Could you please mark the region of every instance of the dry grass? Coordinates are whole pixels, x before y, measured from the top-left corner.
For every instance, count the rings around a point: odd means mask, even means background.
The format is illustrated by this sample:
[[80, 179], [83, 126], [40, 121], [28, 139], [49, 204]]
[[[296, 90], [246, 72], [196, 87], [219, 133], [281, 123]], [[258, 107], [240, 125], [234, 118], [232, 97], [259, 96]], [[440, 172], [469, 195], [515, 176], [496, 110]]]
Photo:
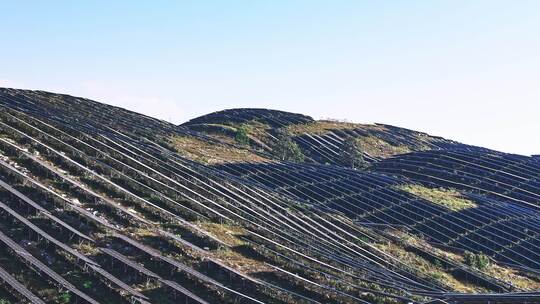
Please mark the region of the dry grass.
[[430, 188], [419, 185], [413, 184], [407, 185], [400, 185], [398, 188], [401, 190], [408, 192], [431, 202], [435, 204], [443, 206], [453, 211], [458, 211], [470, 208], [474, 208], [478, 206], [472, 201], [462, 197], [462, 195], [457, 191], [452, 189], [438, 188]]
[[[288, 132], [295, 136], [307, 134], [323, 135], [333, 130], [356, 129], [360, 129], [368, 131], [383, 131], [387, 129], [383, 126], [342, 122], [336, 121], [322, 120], [304, 124], [291, 125], [287, 127]], [[407, 146], [395, 146], [375, 136], [362, 136], [357, 138], [357, 140], [361, 147], [362, 151], [372, 156], [379, 157], [389, 157], [398, 154], [407, 153], [411, 151]]]
[[375, 125], [368, 125], [352, 123], [335, 121], [325, 120], [321, 120], [317, 121], [303, 124], [297, 124], [291, 125], [287, 127], [287, 131], [292, 135], [300, 135], [308, 133], [311, 134], [322, 135], [327, 133], [332, 130], [352, 129], [363, 128], [372, 128], [381, 129], [383, 128]]
[[540, 290], [540, 282], [532, 279], [525, 276], [521, 275], [519, 271], [511, 268], [499, 266], [499, 265], [491, 263], [483, 272], [488, 275], [502, 280], [507, 282], [511, 282], [515, 286], [519, 288], [532, 291], [536, 291]]
[[266, 147], [266, 143], [270, 140], [269, 132], [272, 128], [267, 124], [254, 120], [249, 122], [239, 123], [234, 123], [230, 122], [226, 124], [209, 124], [199, 125], [199, 131], [222, 142], [232, 144], [239, 144], [235, 139], [234, 134], [241, 128], [245, 129], [247, 135], [251, 141], [263, 147]]
[[231, 246], [243, 245], [245, 243], [239, 239], [239, 236], [245, 235], [246, 231], [242, 227], [238, 226], [208, 222], [202, 222], [197, 224], [203, 229], [218, 239]]
[[265, 135], [272, 128], [270, 125], [257, 121], [250, 121], [245, 123], [234, 125], [232, 125], [236, 128], [240, 128], [241, 127], [245, 128], [250, 135], [257, 136]]
[[134, 228], [132, 229], [128, 229], [129, 232], [134, 234], [141, 238], [150, 237], [154, 237], [158, 236], [155, 232], [147, 229], [141, 228]]
[[387, 243], [385, 244], [376, 244], [375, 246], [386, 253], [398, 259], [402, 262], [415, 270], [419, 276], [429, 279], [437, 281], [445, 285], [458, 292], [475, 292], [484, 291], [484, 290], [476, 286], [459, 281], [453, 276], [440, 267], [413, 253], [407, 251], [402, 247], [393, 243]]
[[82, 243], [75, 245], [74, 248], [75, 249], [81, 253], [88, 256], [89, 255], [97, 255], [99, 252], [99, 250], [94, 246], [84, 243]]
[[423, 239], [416, 236], [400, 230], [387, 230], [386, 233], [390, 234], [398, 238], [406, 245], [414, 247], [419, 247], [440, 257], [444, 257], [457, 262], [462, 262], [463, 260], [462, 255], [452, 252], [447, 251], [434, 247]]
[[[244, 273], [252, 273], [272, 271], [274, 270], [272, 269], [262, 262], [245, 256], [237, 252], [230, 248], [221, 248], [212, 252], [212, 255], [217, 258], [225, 264]], [[197, 224], [207, 232], [232, 247], [240, 246], [246, 244], [239, 237], [246, 234], [245, 229], [239, 226], [227, 224], [223, 224], [208, 222], [201, 222]]]
[[406, 146], [394, 146], [383, 140], [373, 136], [367, 137], [359, 137], [357, 140], [363, 152], [364, 152], [372, 156], [386, 158], [395, 155], [399, 154], [403, 154], [411, 152], [410, 148]]
[[206, 133], [206, 135], [219, 141], [225, 143], [232, 145], [233, 145], [237, 144], [236, 140], [232, 137], [223, 134], [215, 133]]
[[270, 160], [254, 153], [247, 149], [243, 149], [222, 145], [210, 143], [194, 137], [186, 136], [176, 136], [170, 139], [177, 152], [187, 158], [200, 163], [207, 164], [218, 164], [240, 162], [269, 162]]
[[[520, 274], [520, 271], [507, 267], [498, 265], [492, 261], [485, 270], [476, 270], [487, 275], [507, 282], [511, 282], [516, 287], [527, 290], [540, 290], [540, 282]], [[399, 238], [406, 244], [416, 247], [420, 247], [427, 251], [432, 253], [437, 256], [447, 258], [459, 263], [463, 263], [464, 259], [462, 255], [440, 249], [432, 246], [424, 240], [402, 231], [396, 230], [386, 232]]]
[[220, 260], [227, 265], [235, 269], [247, 274], [251, 273], [268, 272], [275, 271], [263, 262], [253, 259], [249, 258], [230, 249], [220, 249], [213, 254]]

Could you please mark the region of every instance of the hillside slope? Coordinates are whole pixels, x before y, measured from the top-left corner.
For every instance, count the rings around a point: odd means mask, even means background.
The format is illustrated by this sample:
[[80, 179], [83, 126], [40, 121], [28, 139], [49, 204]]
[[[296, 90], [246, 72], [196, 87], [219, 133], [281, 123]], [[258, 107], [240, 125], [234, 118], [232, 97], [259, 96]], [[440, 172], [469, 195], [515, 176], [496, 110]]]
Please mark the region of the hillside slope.
[[[5, 303], [423, 303], [438, 299], [452, 303], [533, 303], [539, 299], [540, 281], [539, 162], [533, 158], [505, 154], [387, 125], [366, 125], [314, 120], [304, 115], [261, 109], [239, 109], [216, 112], [178, 126], [143, 115], [82, 98], [37, 91], [0, 89], [0, 245], [0, 302]], [[275, 154], [275, 140], [286, 133], [306, 157], [302, 163], [282, 162]], [[343, 167], [342, 147], [350, 137], [360, 142], [366, 163], [361, 170]]]

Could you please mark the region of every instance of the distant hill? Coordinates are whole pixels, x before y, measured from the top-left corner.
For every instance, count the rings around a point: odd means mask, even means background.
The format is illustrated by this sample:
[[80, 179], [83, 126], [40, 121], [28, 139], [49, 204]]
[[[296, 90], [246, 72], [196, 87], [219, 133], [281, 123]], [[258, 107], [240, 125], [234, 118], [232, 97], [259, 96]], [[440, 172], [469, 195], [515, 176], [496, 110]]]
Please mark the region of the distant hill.
[[228, 109], [195, 118], [179, 126], [137, 113], [83, 98], [46, 92], [0, 88], [0, 303], [410, 303], [539, 303], [540, 297], [540, 165], [539, 158], [508, 154], [385, 124], [361, 124], [327, 120], [315, 120], [305, 115], [265, 109]]
[[348, 138], [355, 138], [361, 145], [365, 159], [370, 162], [375, 161], [395, 155], [416, 151], [437, 150], [489, 151], [486, 149], [463, 144], [450, 140], [420, 132], [383, 124], [361, 124], [327, 120], [317, 121], [308, 116], [280, 111], [263, 109], [232, 109], [216, 112], [193, 119], [181, 125], [181, 126], [214, 139], [218, 142], [225, 144], [237, 144], [234, 140], [239, 129], [245, 129], [250, 139], [249, 144], [242, 147], [257, 153], [257, 151], [272, 159], [272, 145], [276, 139], [278, 131], [285, 130], [299, 146], [306, 157], [307, 162], [322, 164], [343, 165], [341, 158], [341, 152], [344, 144]]

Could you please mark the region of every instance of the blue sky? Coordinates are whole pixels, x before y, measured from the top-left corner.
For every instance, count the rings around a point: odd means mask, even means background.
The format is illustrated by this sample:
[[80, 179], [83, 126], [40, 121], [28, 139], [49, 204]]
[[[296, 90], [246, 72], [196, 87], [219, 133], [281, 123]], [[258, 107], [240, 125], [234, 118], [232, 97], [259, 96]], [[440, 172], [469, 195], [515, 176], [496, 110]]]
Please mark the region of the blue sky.
[[297, 0], [269, 1], [0, 1], [0, 86], [48, 90], [91, 98], [178, 123], [209, 112], [234, 107], [266, 107], [308, 114], [316, 118], [335, 118], [358, 122], [381, 122], [423, 131], [468, 143], [520, 154], [540, 154], [540, 1], [301, 1]]

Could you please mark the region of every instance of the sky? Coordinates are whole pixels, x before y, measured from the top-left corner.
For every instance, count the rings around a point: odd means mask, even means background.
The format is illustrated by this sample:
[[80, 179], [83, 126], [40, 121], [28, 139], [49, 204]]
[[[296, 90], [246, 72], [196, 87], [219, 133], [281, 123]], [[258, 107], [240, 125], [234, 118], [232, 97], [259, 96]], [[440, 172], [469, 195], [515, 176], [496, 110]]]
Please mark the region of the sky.
[[540, 154], [540, 1], [455, 0], [397, 1], [286, 0], [100, 1], [0, 1], [0, 87], [37, 89], [86, 97], [177, 123], [217, 110], [240, 107], [270, 108], [306, 114], [316, 119], [331, 118], [363, 123], [379, 122], [426, 132], [467, 143], [518, 154]]

